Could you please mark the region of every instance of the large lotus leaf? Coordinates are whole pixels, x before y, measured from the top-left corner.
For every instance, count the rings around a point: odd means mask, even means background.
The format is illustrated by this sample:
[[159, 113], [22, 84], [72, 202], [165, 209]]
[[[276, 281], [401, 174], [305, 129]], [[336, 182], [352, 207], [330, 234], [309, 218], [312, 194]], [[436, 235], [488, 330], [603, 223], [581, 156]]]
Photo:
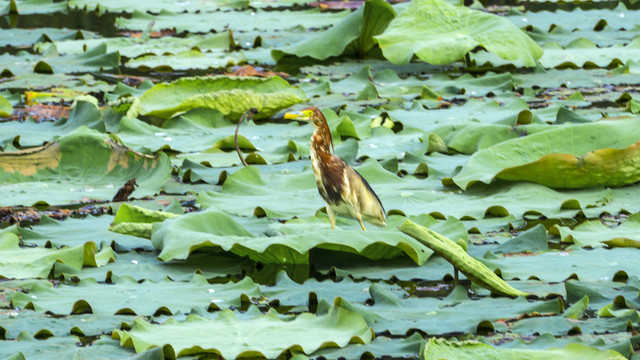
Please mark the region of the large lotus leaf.
[[6, 315], [0, 315], [0, 329], [4, 329], [6, 339], [16, 339], [21, 332], [26, 332], [38, 338], [49, 336], [65, 336], [72, 332], [75, 335], [94, 336], [110, 332], [115, 328], [120, 327], [122, 323], [131, 323], [135, 320], [135, 316], [117, 315], [99, 315], [87, 314], [73, 315], [66, 317], [57, 317], [56, 321], [52, 321], [51, 316], [44, 313], [26, 310], [23, 309], [18, 313]]
[[62, 276], [68, 279], [82, 279], [91, 278], [101, 281], [109, 282], [126, 275], [134, 278], [139, 281], [146, 280], [159, 282], [168, 277], [175, 281], [188, 281], [193, 278], [195, 273], [202, 275], [208, 279], [221, 278], [231, 275], [241, 275], [244, 268], [249, 268], [250, 264], [246, 260], [219, 254], [203, 253], [192, 254], [187, 261], [177, 260], [166, 262], [158, 260], [155, 252], [143, 252], [131, 251], [126, 253], [119, 253], [115, 261], [98, 268], [86, 267], [80, 270], [60, 263], [55, 263], [54, 276]]
[[619, 120], [601, 121], [593, 123], [559, 126], [526, 137], [509, 140], [479, 151], [472, 156], [459, 174], [453, 177], [454, 182], [464, 190], [476, 182], [490, 183], [494, 178], [509, 180], [523, 180], [536, 182], [554, 188], [581, 188], [599, 185], [610, 186], [620, 186], [640, 180], [640, 174], [634, 164], [637, 158], [637, 143], [640, 139], [640, 128], [637, 117]]
[[475, 341], [451, 342], [444, 339], [431, 338], [426, 344], [421, 355], [428, 359], [444, 358], [465, 360], [466, 359], [476, 359], [480, 358], [490, 360], [498, 360], [509, 359], [518, 360], [533, 359], [550, 360], [562, 358], [563, 359], [584, 359], [586, 358], [596, 360], [621, 360], [626, 358], [620, 354], [612, 350], [604, 351], [591, 347], [579, 344], [570, 344], [563, 348], [542, 350], [521, 348], [517, 349], [507, 349], [497, 348], [487, 344]]
[[457, 269], [473, 282], [483, 287], [488, 289], [493, 293], [500, 295], [513, 296], [526, 296], [527, 294], [512, 287], [497, 276], [482, 263], [467, 254], [465, 250], [455, 242], [429, 229], [408, 220], [398, 227], [403, 232], [409, 235], [428, 247], [451, 263]]
[[[56, 314], [76, 314], [88, 312], [98, 315], [125, 314], [152, 315], [158, 311], [173, 313], [180, 312], [189, 312], [193, 309], [213, 309], [233, 307], [239, 307], [242, 299], [249, 302], [249, 297], [258, 297], [260, 293], [257, 285], [248, 277], [238, 283], [216, 284], [209, 284], [203, 276], [195, 274], [190, 282], [179, 282], [166, 279], [156, 283], [148, 281], [141, 283], [130, 277], [126, 276], [119, 277], [114, 284], [98, 284], [95, 280], [90, 278], [82, 280], [77, 286], [59, 286], [55, 288], [39, 285], [34, 286], [28, 294], [16, 293], [13, 299], [14, 306], [21, 307], [27, 306], [37, 311], [50, 311]], [[120, 294], [117, 298], [112, 297], [113, 292]]]
[[3, 347], [0, 350], [0, 356], [4, 359], [20, 360], [52, 357], [68, 359], [124, 359], [124, 358], [136, 360], [164, 360], [162, 352], [157, 348], [136, 356], [132, 351], [120, 347], [118, 342], [109, 338], [108, 336], [101, 336], [91, 342], [91, 346], [81, 346], [81, 338], [75, 335], [67, 336], [58, 336], [47, 338], [45, 333], [43, 338], [36, 338], [24, 332], [14, 341], [4, 341]]
[[[594, 334], [623, 333], [621, 335], [633, 328], [633, 324], [640, 322], [640, 317], [636, 311], [627, 311], [627, 314], [614, 318], [597, 318], [575, 319], [568, 319], [562, 316], [542, 317], [534, 317], [520, 320], [510, 324], [498, 323], [496, 327], [496, 332], [504, 332], [509, 331], [513, 333], [528, 336], [538, 333], [546, 333], [556, 336], [564, 336], [574, 334]], [[602, 343], [602, 339], [598, 342]]]
[[61, 56], [57, 53], [57, 49], [53, 46], [49, 47], [46, 53], [42, 55], [34, 55], [26, 53], [20, 53], [16, 55], [3, 54], [0, 58], [0, 68], [4, 71], [8, 71], [14, 75], [25, 74], [34, 72], [47, 74], [60, 73], [73, 73], [95, 71], [102, 69], [110, 69], [117, 68], [120, 63], [120, 55], [116, 52], [107, 53], [106, 45], [102, 44], [81, 54]]
[[407, 254], [414, 262], [423, 264], [432, 253], [429, 249], [391, 227], [371, 229], [365, 233], [355, 227], [348, 230], [339, 229], [331, 230], [325, 219], [302, 219], [284, 224], [274, 223], [265, 228], [258, 229], [259, 233], [252, 233], [231, 217], [220, 211], [209, 210], [201, 213], [191, 213], [153, 225], [152, 244], [161, 251], [158, 257], [162, 260], [185, 259], [196, 249], [203, 247], [220, 248], [240, 256], [249, 256], [252, 260], [264, 263], [308, 263], [309, 249], [321, 248], [357, 254], [374, 259], [391, 258]]
[[640, 39], [637, 38], [625, 45], [619, 44], [608, 47], [599, 47], [590, 40], [582, 38], [575, 40], [563, 47], [555, 43], [550, 43], [544, 46], [545, 52], [543, 56], [540, 60], [541, 65], [548, 67], [554, 67], [570, 65], [581, 67], [588, 66], [593, 67], [594, 64], [600, 67], [607, 67], [613, 64], [625, 63], [631, 60], [639, 59], [640, 53]]
[[586, 281], [603, 281], [610, 280], [619, 272], [629, 274], [637, 274], [640, 270], [640, 265], [634, 259], [636, 249], [615, 248], [610, 250], [598, 248], [589, 251], [578, 248], [570, 251], [550, 251], [537, 254], [533, 256], [503, 256], [497, 257], [489, 252], [481, 261], [490, 268], [500, 274], [503, 279], [527, 279], [531, 278], [549, 282], [560, 282], [572, 277]]
[[92, 266], [103, 266], [115, 257], [111, 248], [105, 247], [99, 253], [96, 245], [92, 242], [90, 242], [72, 247], [67, 247], [59, 249], [37, 248], [20, 248], [18, 236], [11, 232], [4, 232], [0, 234], [0, 277], [5, 278], [16, 278], [20, 279], [29, 278], [46, 278], [49, 273], [56, 262], [62, 262], [79, 270], [83, 265]]
[[103, 199], [111, 199], [122, 184], [135, 177], [139, 186], [135, 191], [134, 196], [152, 195], [159, 192], [161, 186], [170, 176], [171, 166], [166, 155], [161, 153], [155, 157], [135, 152], [120, 144], [116, 143], [107, 136], [82, 126], [58, 141], [44, 146], [21, 151], [0, 153], [0, 191], [6, 198], [4, 205], [21, 204], [32, 204], [39, 201], [45, 201], [50, 204], [58, 204], [73, 201], [81, 201], [88, 198]]
[[[405, 126], [416, 128], [429, 132], [446, 125], [469, 124], [479, 126], [487, 126], [491, 124], [498, 124], [515, 126], [525, 124], [524, 119], [528, 118], [533, 122], [537, 122], [525, 102], [520, 100], [512, 100], [504, 106], [495, 101], [483, 101], [472, 98], [463, 105], [441, 109], [425, 110], [418, 104], [407, 110], [403, 109], [397, 109], [386, 111], [394, 122], [399, 121]], [[443, 86], [451, 87], [455, 81], [441, 79]], [[480, 91], [477, 87], [475, 91]]]
[[64, 246], [76, 246], [90, 241], [98, 245], [105, 243], [113, 246], [120, 251], [130, 249], [142, 249], [151, 250], [152, 248], [149, 241], [142, 238], [114, 233], [107, 230], [114, 217], [107, 215], [96, 217], [90, 215], [81, 219], [69, 218], [62, 221], [54, 220], [42, 214], [39, 224], [31, 229], [23, 227], [17, 227], [18, 231], [24, 243], [30, 245], [41, 245], [51, 244], [57, 247]]
[[402, 13], [393, 19], [383, 34], [376, 37], [385, 57], [393, 63], [404, 64], [409, 63], [414, 54], [422, 60], [434, 64], [448, 64], [463, 59], [465, 55], [478, 46], [482, 46], [488, 51], [494, 53], [507, 60], [523, 59], [525, 66], [535, 66], [535, 61], [542, 56], [543, 51], [532, 39], [507, 20], [498, 16], [460, 6], [453, 6], [442, 0], [420, 0], [411, 2]]
[[525, 214], [543, 214], [547, 216], [571, 216], [579, 211], [587, 212], [592, 211], [597, 215], [606, 210], [605, 206], [612, 200], [611, 190], [597, 187], [575, 191], [556, 191], [545, 186], [532, 183], [514, 183], [512, 184], [495, 184], [488, 186], [476, 186], [462, 193], [424, 189], [406, 188], [398, 187], [394, 189], [390, 186], [379, 193], [382, 202], [388, 211], [395, 209], [401, 211], [407, 215], [416, 215], [426, 213], [439, 218], [443, 216], [468, 217], [475, 219], [496, 216], [502, 217], [511, 215], [517, 219]]
[[234, 359], [240, 357], [257, 357], [276, 358], [290, 348], [308, 354], [331, 345], [343, 347], [350, 343], [369, 343], [373, 337], [373, 333], [361, 316], [355, 313], [339, 307], [334, 307], [325, 315], [318, 316], [308, 313], [302, 313], [293, 320], [283, 321], [271, 312], [246, 320], [239, 320], [231, 310], [222, 311], [214, 320], [205, 319], [195, 315], [190, 315], [185, 322], [178, 322], [172, 319], [161, 325], [153, 325], [141, 319], [137, 320], [130, 331], [115, 330], [113, 336], [120, 339], [121, 345], [135, 347], [136, 352], [143, 352], [155, 345], [168, 350], [173, 357], [206, 352], [216, 354], [226, 359]]
[[86, 126], [104, 132], [106, 127], [99, 109], [97, 105], [89, 101], [82, 100], [78, 100], [71, 107], [68, 118], [62, 118], [52, 122], [36, 122], [32, 120], [28, 120], [23, 123], [12, 121], [0, 123], [0, 146], [6, 146], [13, 143], [25, 147], [32, 147], [39, 146], [46, 142], [49, 142], [67, 134], [80, 126]]
[[189, 70], [205, 70], [225, 68], [241, 63], [245, 60], [242, 54], [236, 52], [230, 53], [223, 51], [209, 51], [203, 52], [198, 49], [192, 49], [174, 54], [150, 55], [146, 55], [127, 61], [125, 65], [128, 68], [137, 69], [141, 71], [154, 71], [169, 72]]
[[602, 29], [598, 31], [594, 30], [581, 30], [571, 31], [561, 25], [558, 25], [548, 32], [545, 30], [535, 27], [527, 32], [539, 45], [543, 45], [547, 43], [557, 43], [564, 46], [579, 38], [585, 38], [590, 40], [599, 46], [604, 47], [627, 43], [640, 34], [640, 29], [632, 28], [625, 31], [617, 31], [609, 26], [606, 26]]
[[104, 11], [114, 13], [130, 13], [135, 10], [156, 13], [163, 11], [171, 11], [179, 13], [193, 11], [210, 12], [222, 10], [239, 9], [245, 8], [249, 5], [249, 0], [215, 0], [200, 4], [196, 7], [192, 4], [168, 0], [154, 1], [143, 1], [135, 3], [135, 6], [126, 0], [116, 0], [105, 3], [98, 0], [70, 0], [68, 3], [69, 8], [87, 11], [96, 11], [100, 12]]
[[[368, 293], [371, 282], [367, 281], [359, 282], [355, 282], [347, 277], [340, 281], [335, 282], [329, 279], [321, 281], [311, 278], [307, 280], [302, 284], [296, 283], [287, 276], [286, 272], [282, 271], [276, 276], [276, 285], [261, 287], [261, 294], [270, 301], [278, 300], [281, 306], [300, 306], [309, 305], [311, 300], [319, 302], [323, 300], [331, 302], [338, 296], [350, 302], [364, 303], [370, 298]], [[388, 287], [390, 291], [405, 293], [398, 285], [389, 286], [383, 283], [379, 283], [382, 287]]]
[[554, 231], [559, 234], [563, 242], [572, 242], [578, 246], [591, 247], [600, 247], [606, 245], [610, 247], [623, 246], [640, 248], [640, 214], [633, 214], [628, 220], [616, 227], [607, 226], [599, 220], [585, 221], [572, 229], [568, 227], [558, 225], [554, 226]]
[[329, 348], [321, 349], [313, 353], [314, 357], [321, 357], [328, 360], [353, 359], [361, 359], [364, 357], [372, 355], [378, 358], [386, 357], [397, 358], [413, 358], [418, 354], [423, 341], [422, 337], [419, 333], [415, 333], [406, 338], [390, 338], [382, 336], [377, 336], [370, 344], [351, 344], [344, 348]]
[[315, 59], [322, 60], [345, 53], [354, 53], [362, 58], [374, 45], [373, 36], [380, 34], [396, 14], [395, 10], [385, 1], [377, 0], [368, 0], [357, 10], [326, 31], [317, 33], [298, 43], [271, 51], [273, 57], [277, 62], [286, 55], [294, 55], [298, 57], [310, 57]]
[[306, 96], [300, 88], [290, 86], [286, 81], [279, 77], [272, 77], [267, 79], [251, 77], [237, 77], [217, 76], [215, 77], [200, 77], [182, 78], [168, 84], [164, 83], [155, 85], [140, 98], [143, 115], [153, 115], [168, 118], [177, 112], [181, 112], [198, 107], [213, 108], [234, 119], [238, 119], [243, 113], [251, 108], [256, 108], [259, 112], [255, 118], [271, 116], [280, 110], [306, 100]]
[[276, 30], [281, 31], [298, 27], [309, 28], [320, 28], [337, 23], [351, 13], [347, 10], [339, 12], [324, 12], [316, 8], [310, 10], [300, 11], [283, 10], [278, 12], [261, 10], [234, 11], [232, 16], [226, 11], [190, 13], [185, 16], [169, 11], [162, 11], [157, 15], [151, 15], [143, 11], [135, 10], [131, 16], [116, 18], [116, 27], [123, 29], [144, 31], [148, 27], [150, 22], [154, 21], [154, 29], [160, 30], [165, 29], [174, 29], [178, 32], [198, 33], [223, 32], [230, 29], [235, 33], [258, 29], [262, 32]]
[[563, 311], [562, 301], [558, 299], [546, 301], [529, 302], [523, 296], [515, 299], [503, 298], [482, 298], [475, 300], [470, 299], [465, 288], [461, 286], [455, 287], [449, 295], [442, 299], [431, 297], [416, 298], [418, 297], [401, 298], [373, 283], [369, 291], [375, 303], [373, 306], [340, 302], [344, 306], [351, 310], [362, 314], [376, 332], [388, 331], [392, 334], [401, 336], [405, 335], [412, 329], [419, 329], [431, 336], [458, 333], [468, 333], [475, 334], [483, 329], [491, 329], [498, 320], [516, 318], [526, 314], [543, 313], [550, 313], [557, 314]]
[[[0, 38], [2, 38], [2, 45], [5, 46], [9, 45], [15, 47], [30, 45], [34, 44], [40, 41], [61, 41], [79, 39], [92, 39], [98, 36], [96, 34], [86, 30], [48, 28], [26, 29], [0, 29]], [[93, 49], [93, 46], [88, 47]]]
[[[164, 122], [161, 127], [150, 125], [140, 120], [127, 117], [122, 117], [119, 123], [118, 136], [125, 144], [137, 150], [142, 150], [146, 149], [154, 151], [165, 149], [187, 153], [196, 151], [198, 155], [190, 154], [183, 154], [180, 158], [198, 157], [199, 162], [207, 162], [218, 168], [241, 163], [236, 153], [233, 138], [235, 125], [218, 111], [211, 109], [196, 108], [180, 115], [171, 118]], [[271, 124], [257, 125], [253, 122], [242, 123], [239, 133], [239, 143], [244, 151], [253, 148], [260, 148], [254, 151], [269, 163], [286, 161], [290, 153], [297, 155], [308, 155], [308, 148], [306, 144], [299, 149], [287, 146], [289, 141], [297, 142], [308, 141], [312, 132], [312, 126], [301, 126], [295, 122], [287, 124]], [[252, 139], [248, 144], [243, 144], [243, 139]], [[226, 156], [225, 161], [217, 161], [221, 156]]]
[[637, 24], [640, 20], [640, 14], [634, 11], [629, 11], [624, 3], [618, 3], [617, 7], [612, 9], [608, 8], [584, 10], [578, 7], [569, 10], [545, 11], [534, 11], [523, 13], [516, 10], [511, 12], [507, 18], [519, 27], [524, 27], [532, 24], [539, 28], [544, 30], [551, 29], [553, 25], [560, 25], [571, 31], [578, 29], [593, 29], [603, 22], [612, 28], [618, 30], [622, 28], [630, 29], [629, 24]]
[[[634, 40], [625, 45], [619, 44], [613, 46], [601, 48], [591, 41], [583, 38], [579, 38], [568, 44], [564, 47], [556, 43], [548, 43], [544, 45], [544, 54], [539, 60], [540, 64], [545, 67], [551, 68], [556, 67], [560, 68], [565, 67], [612, 67], [638, 58], [640, 54], [640, 41]], [[471, 58], [477, 63], [482, 65], [488, 63], [497, 66], [508, 64], [509, 62], [499, 58], [493, 54], [489, 53], [476, 53]]]
[[184, 37], [140, 38], [127, 37], [67, 40], [62, 41], [58, 40], [53, 43], [45, 42], [41, 42], [36, 45], [35, 49], [40, 52], [44, 52], [50, 46], [54, 44], [59, 52], [65, 54], [74, 54], [83, 53], [85, 48], [94, 48], [102, 43], [106, 43], [107, 47], [118, 51], [120, 55], [131, 59], [143, 55], [149, 55], [176, 54], [196, 48], [204, 52], [211, 50], [219, 51], [228, 50], [233, 40], [233, 36], [228, 32], [223, 32], [218, 34], [196, 35], [191, 35]]
[[636, 276], [632, 276], [623, 284], [619, 282], [607, 281], [587, 281], [571, 280], [565, 282], [567, 297], [567, 301], [571, 303], [576, 303], [585, 297], [589, 299], [587, 307], [591, 309], [597, 310], [611, 303], [622, 304], [624, 308], [629, 307], [639, 309], [640, 305], [638, 294], [640, 290], [640, 283]]

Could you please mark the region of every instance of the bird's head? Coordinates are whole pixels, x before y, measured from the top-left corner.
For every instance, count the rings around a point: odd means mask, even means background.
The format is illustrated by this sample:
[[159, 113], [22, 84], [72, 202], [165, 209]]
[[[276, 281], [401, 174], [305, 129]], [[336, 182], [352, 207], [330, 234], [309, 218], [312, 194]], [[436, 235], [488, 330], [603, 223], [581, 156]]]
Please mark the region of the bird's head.
[[326, 120], [323, 114], [319, 108], [313, 106], [300, 110], [302, 111], [290, 112], [286, 113], [284, 116], [285, 119], [290, 119], [306, 121], [312, 124], [316, 129], [325, 127], [327, 124]]
[[319, 108], [312, 106], [296, 112], [289, 112], [284, 115], [284, 119], [290, 119], [306, 121], [312, 124], [315, 130], [314, 135], [311, 142], [315, 141], [319, 143], [327, 144], [327, 148], [330, 145], [333, 150], [333, 142], [331, 132], [327, 122], [322, 112]]

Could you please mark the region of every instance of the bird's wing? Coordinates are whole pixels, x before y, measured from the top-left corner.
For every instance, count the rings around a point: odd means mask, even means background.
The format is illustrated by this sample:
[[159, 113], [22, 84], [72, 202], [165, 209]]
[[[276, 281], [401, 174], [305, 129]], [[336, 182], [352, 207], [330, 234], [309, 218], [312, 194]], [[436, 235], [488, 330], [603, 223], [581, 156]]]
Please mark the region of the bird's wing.
[[370, 222], [377, 220], [379, 223], [384, 224], [386, 220], [385, 210], [380, 200], [375, 192], [368, 183], [356, 170], [349, 166], [347, 166], [346, 172], [351, 189], [356, 192], [361, 214]]

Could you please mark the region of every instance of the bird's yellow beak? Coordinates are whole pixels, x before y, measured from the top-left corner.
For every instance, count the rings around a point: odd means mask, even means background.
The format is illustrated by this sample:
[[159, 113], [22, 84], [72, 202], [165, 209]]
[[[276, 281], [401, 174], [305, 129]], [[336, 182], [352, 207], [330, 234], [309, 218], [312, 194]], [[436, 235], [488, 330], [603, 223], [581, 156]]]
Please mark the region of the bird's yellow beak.
[[284, 118], [285, 119], [301, 120], [306, 121], [310, 121], [312, 116], [313, 116], [313, 111], [311, 110], [306, 110], [302, 111], [290, 112], [285, 113]]

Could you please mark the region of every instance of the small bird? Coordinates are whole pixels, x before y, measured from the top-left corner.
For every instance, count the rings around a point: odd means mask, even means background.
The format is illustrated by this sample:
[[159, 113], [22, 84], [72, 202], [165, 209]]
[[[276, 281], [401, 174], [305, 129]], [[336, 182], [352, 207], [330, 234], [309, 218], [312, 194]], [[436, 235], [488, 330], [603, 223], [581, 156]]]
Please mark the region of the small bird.
[[298, 112], [286, 113], [283, 118], [307, 121], [313, 125], [314, 129], [310, 144], [311, 163], [319, 193], [326, 203], [326, 210], [331, 224], [331, 228], [335, 230], [335, 214], [349, 216], [358, 220], [363, 231], [366, 231], [363, 219], [376, 225], [386, 226], [386, 218], [384, 208], [378, 197], [365, 179], [342, 159], [338, 156], [332, 154], [333, 144], [331, 132], [325, 118], [320, 109], [314, 106]]

